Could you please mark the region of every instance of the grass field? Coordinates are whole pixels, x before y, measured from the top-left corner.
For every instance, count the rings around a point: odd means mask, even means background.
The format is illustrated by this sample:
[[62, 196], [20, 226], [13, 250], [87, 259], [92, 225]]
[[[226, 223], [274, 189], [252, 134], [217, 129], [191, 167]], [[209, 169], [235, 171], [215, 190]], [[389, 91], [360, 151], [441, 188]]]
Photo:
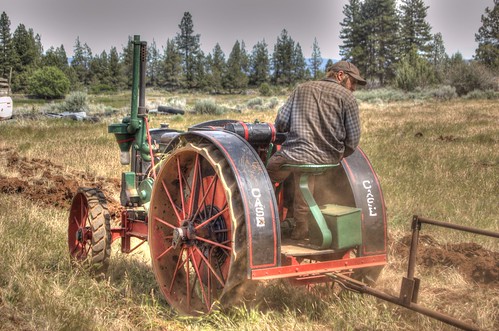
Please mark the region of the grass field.
[[[130, 255], [119, 254], [119, 244], [114, 244], [108, 279], [97, 281], [83, 270], [72, 268], [67, 251], [67, 208], [29, 195], [20, 188], [16, 190], [1, 184], [16, 180], [32, 182], [44, 192], [51, 192], [51, 183], [46, 180], [59, 174], [72, 174], [88, 183], [116, 183], [125, 169], [119, 163], [119, 151], [113, 136], [107, 133], [107, 124], [119, 121], [127, 111], [127, 94], [92, 98], [91, 112], [102, 115], [109, 106], [119, 110], [95, 123], [31, 116], [40, 112], [43, 105], [31, 102], [18, 102], [17, 115], [13, 120], [0, 122], [0, 269], [0, 330], [333, 330], [452, 330], [449, 326], [394, 305], [366, 296], [327, 289], [309, 291], [278, 281], [261, 284], [258, 309], [246, 309], [239, 307], [197, 318], [177, 316], [160, 295], [148, 262], [147, 249]], [[377, 289], [397, 295], [407, 265], [407, 251], [402, 244], [410, 231], [410, 219], [415, 214], [438, 220], [499, 232], [499, 108], [496, 100], [455, 100], [449, 101], [416, 100], [390, 103], [361, 103], [362, 135], [361, 146], [369, 157], [379, 177], [386, 202], [389, 221], [389, 261], [378, 282]], [[495, 239], [425, 226], [422, 231], [427, 248], [473, 243], [481, 248], [469, 252], [471, 263], [481, 257], [496, 265], [491, 271], [492, 282], [483, 282], [469, 278], [457, 264], [434, 261], [433, 265], [419, 264], [416, 277], [421, 278], [420, 303], [476, 325], [485, 330], [499, 330], [499, 245]], [[147, 102], [152, 106], [176, 100], [190, 108], [197, 100], [211, 98], [230, 109], [239, 109], [219, 116], [252, 122], [256, 120], [273, 122], [278, 109], [254, 110], [245, 107], [252, 96], [222, 97], [217, 98], [200, 95], [164, 96], [156, 92], [149, 95]], [[185, 115], [151, 115], [152, 128], [166, 122], [172, 127], [184, 130], [192, 124], [210, 119], [209, 115], [198, 115], [190, 112]], [[108, 185], [115, 199], [119, 198], [118, 186]], [[25, 161], [24, 168], [18, 167], [20, 160]]]

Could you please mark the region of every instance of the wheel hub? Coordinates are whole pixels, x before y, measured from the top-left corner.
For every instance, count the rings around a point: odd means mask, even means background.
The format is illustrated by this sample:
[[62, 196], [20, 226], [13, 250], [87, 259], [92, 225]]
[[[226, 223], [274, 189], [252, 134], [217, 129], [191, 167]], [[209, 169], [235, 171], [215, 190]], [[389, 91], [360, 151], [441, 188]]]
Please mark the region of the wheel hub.
[[76, 240], [81, 243], [83, 243], [87, 241], [87, 240], [91, 240], [92, 236], [92, 232], [90, 228], [88, 227], [80, 227], [76, 232]]
[[172, 246], [173, 246], [174, 250], [182, 244], [188, 244], [192, 245], [192, 240], [196, 238], [195, 231], [194, 227], [192, 226], [192, 222], [186, 221], [182, 227], [178, 227], [173, 230]]

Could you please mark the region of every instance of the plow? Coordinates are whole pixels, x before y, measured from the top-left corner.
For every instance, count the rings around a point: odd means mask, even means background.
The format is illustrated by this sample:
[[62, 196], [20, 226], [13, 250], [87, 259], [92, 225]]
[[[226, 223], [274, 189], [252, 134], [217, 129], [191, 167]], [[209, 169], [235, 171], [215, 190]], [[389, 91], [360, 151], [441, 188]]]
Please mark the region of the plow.
[[[114, 135], [119, 146], [121, 165], [130, 165], [130, 170], [121, 174], [120, 213], [119, 226], [112, 226], [105, 195], [98, 188], [79, 188], [73, 199], [68, 219], [68, 245], [71, 258], [78, 263], [88, 263], [94, 272], [104, 274], [110, 261], [112, 243], [120, 240], [122, 253], [131, 253], [146, 242], [149, 246], [153, 272], [162, 294], [170, 305], [180, 314], [193, 315], [205, 314], [218, 307], [250, 301], [257, 282], [272, 279], [285, 279], [296, 286], [334, 282], [349, 290], [368, 294], [426, 315], [464, 330], [474, 330], [478, 327], [417, 305], [420, 280], [414, 277], [418, 237], [423, 223], [499, 238], [499, 233], [459, 226], [415, 216], [412, 221], [412, 239], [407, 277], [403, 277], [399, 297], [377, 291], [373, 286], [387, 262], [387, 220], [385, 203], [379, 180], [367, 156], [360, 148], [336, 165], [307, 165], [294, 170], [294, 176], [300, 176], [300, 188], [294, 188], [289, 180], [277, 185], [271, 182], [266, 170], [267, 161], [286, 139], [286, 134], [277, 132], [271, 123], [246, 123], [235, 120], [214, 120], [194, 125], [184, 132], [167, 127], [150, 128], [145, 101], [146, 44], [136, 35], [132, 42], [134, 51], [131, 113], [119, 123], [109, 125], [108, 131]], [[292, 198], [294, 189], [300, 189], [312, 213], [309, 239], [298, 241], [290, 239], [293, 222]], [[306, 184], [308, 176], [316, 176], [316, 195], [311, 194]]]

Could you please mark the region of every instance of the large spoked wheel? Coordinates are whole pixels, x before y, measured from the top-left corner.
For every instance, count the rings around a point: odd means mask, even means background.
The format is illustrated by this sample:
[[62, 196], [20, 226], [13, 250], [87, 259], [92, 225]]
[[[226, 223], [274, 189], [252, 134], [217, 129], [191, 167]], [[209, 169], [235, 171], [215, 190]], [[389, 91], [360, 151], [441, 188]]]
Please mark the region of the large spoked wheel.
[[149, 241], [153, 270], [162, 292], [170, 304], [180, 313], [194, 315], [208, 312], [218, 303], [226, 306], [232, 300], [242, 300], [246, 271], [246, 260], [247, 252], [243, 210], [240, 193], [232, 171], [223, 155], [210, 143], [202, 142], [198, 144], [188, 143], [172, 152], [158, 173], [153, 189], [149, 218]]
[[68, 223], [68, 243], [70, 256], [74, 262], [89, 266], [95, 273], [104, 273], [108, 267], [111, 248], [110, 215], [108, 211], [105, 196], [100, 190], [93, 188], [79, 188], [72, 202]]

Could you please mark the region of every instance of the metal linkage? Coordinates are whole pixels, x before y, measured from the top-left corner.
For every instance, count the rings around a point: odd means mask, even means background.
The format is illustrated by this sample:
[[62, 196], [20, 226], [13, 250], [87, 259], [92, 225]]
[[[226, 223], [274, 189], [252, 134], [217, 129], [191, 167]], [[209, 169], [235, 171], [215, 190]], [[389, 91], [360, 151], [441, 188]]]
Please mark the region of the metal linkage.
[[420, 229], [423, 223], [472, 233], [482, 235], [499, 238], [499, 233], [491, 231], [468, 227], [424, 218], [414, 215], [412, 221], [412, 236], [409, 257], [407, 276], [403, 278], [399, 297], [390, 295], [372, 288], [363, 283], [341, 274], [333, 273], [328, 273], [327, 275], [348, 289], [351, 290], [372, 295], [381, 299], [407, 308], [463, 330], [480, 330], [477, 326], [471, 325], [449, 316], [436, 311], [431, 310], [417, 304], [420, 280], [414, 277]]

